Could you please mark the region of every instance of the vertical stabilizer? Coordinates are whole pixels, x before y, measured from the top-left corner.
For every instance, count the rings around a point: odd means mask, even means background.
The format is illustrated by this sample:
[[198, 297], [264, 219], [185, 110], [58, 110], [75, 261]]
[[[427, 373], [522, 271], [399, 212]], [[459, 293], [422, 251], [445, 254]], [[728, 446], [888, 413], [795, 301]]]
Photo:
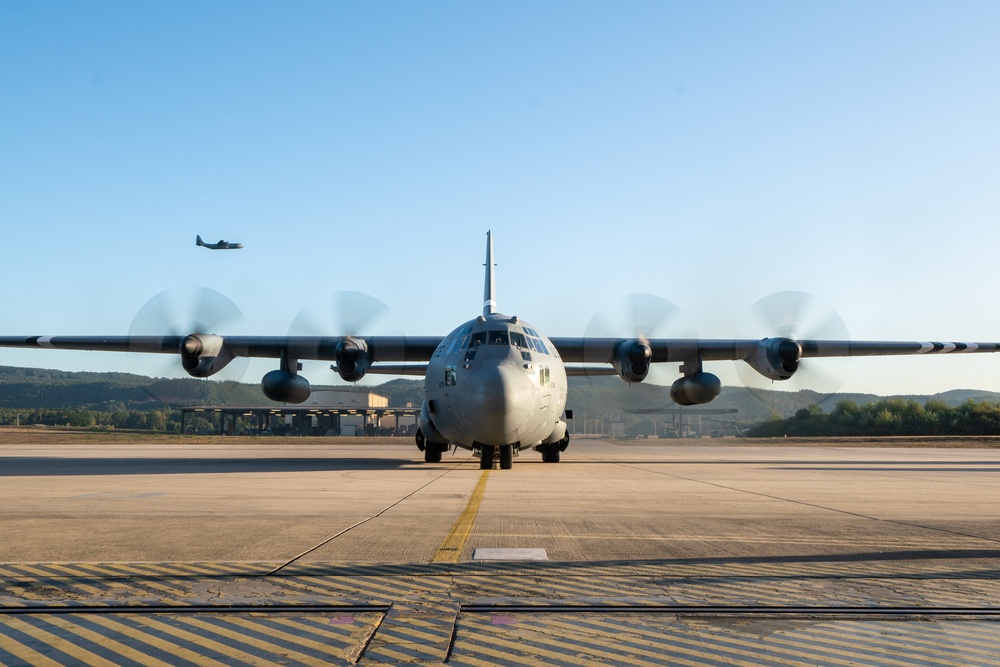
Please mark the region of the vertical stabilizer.
[[493, 243], [492, 242], [491, 231], [487, 231], [487, 248], [484, 295], [483, 316], [491, 315], [496, 313], [496, 304], [494, 282]]
[[196, 238], [196, 244], [197, 246], [201, 246], [204, 245], [200, 235], [197, 235]]

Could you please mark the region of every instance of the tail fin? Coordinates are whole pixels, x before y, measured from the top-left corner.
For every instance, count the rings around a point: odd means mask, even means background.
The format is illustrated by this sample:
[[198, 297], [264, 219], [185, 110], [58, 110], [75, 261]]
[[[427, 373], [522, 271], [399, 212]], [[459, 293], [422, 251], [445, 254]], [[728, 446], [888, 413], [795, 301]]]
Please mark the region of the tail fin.
[[204, 245], [204, 244], [200, 235], [197, 235], [196, 238], [196, 244], [197, 246], [201, 246]]
[[495, 314], [497, 305], [495, 297], [494, 278], [493, 247], [491, 231], [487, 231], [487, 246], [486, 265], [484, 295], [483, 316]]

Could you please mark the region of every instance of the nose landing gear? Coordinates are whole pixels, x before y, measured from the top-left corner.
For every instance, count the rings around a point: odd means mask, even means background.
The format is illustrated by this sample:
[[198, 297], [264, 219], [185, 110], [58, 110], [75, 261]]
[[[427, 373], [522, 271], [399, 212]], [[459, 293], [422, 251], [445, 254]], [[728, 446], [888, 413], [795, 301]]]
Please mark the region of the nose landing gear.
[[498, 461], [500, 469], [511, 469], [513, 464], [513, 459], [515, 451], [515, 445], [503, 445], [499, 446], [483, 445], [480, 448], [480, 469], [488, 470], [493, 468]]

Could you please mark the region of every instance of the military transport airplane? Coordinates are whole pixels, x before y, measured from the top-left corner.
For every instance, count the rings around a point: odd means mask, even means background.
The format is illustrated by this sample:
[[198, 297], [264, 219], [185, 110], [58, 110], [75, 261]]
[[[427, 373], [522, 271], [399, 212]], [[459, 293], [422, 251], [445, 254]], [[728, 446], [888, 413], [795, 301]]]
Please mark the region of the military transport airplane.
[[197, 332], [181, 335], [147, 336], [54, 336], [0, 337], [0, 346], [12, 347], [162, 353], [179, 355], [183, 368], [194, 377], [210, 377], [238, 357], [277, 358], [279, 367], [264, 375], [261, 384], [264, 395], [277, 402], [302, 403], [310, 394], [310, 383], [298, 373], [301, 359], [327, 360], [344, 381], [356, 382], [368, 373], [423, 376], [426, 389], [415, 440], [427, 463], [438, 462], [451, 445], [478, 453], [481, 468], [492, 468], [496, 457], [502, 469], [512, 468], [513, 457], [530, 448], [540, 453], [544, 462], [558, 462], [569, 441], [566, 422], [567, 376], [615, 374], [629, 384], [644, 381], [653, 363], [678, 363], [681, 376], [672, 385], [668, 394], [677, 405], [708, 404], [721, 393], [721, 379], [703, 369], [703, 363], [723, 360], [742, 361], [765, 378], [778, 381], [791, 379], [805, 358], [998, 352], [1000, 343], [872, 342], [841, 340], [799, 340], [786, 336], [757, 339], [717, 339], [621, 337], [547, 337], [521, 318], [498, 313], [495, 291], [492, 236], [488, 231], [483, 313], [444, 336], [234, 336]]
[[200, 235], [196, 235], [196, 245], [214, 250], [237, 249], [243, 248], [243, 244], [220, 240], [216, 243], [204, 243]]

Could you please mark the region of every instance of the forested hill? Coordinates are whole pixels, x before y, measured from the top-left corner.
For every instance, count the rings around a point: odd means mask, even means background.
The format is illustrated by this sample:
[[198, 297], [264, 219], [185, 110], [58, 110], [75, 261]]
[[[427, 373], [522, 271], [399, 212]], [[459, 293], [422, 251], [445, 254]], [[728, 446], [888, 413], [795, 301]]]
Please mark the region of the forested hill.
[[263, 405], [270, 404], [255, 385], [208, 381], [196, 379], [156, 379], [134, 374], [120, 373], [67, 372], [54, 370], [0, 366], [0, 407], [21, 408], [75, 408], [80, 407], [98, 410], [140, 409], [161, 407], [165, 404], [196, 405], [227, 403], [232, 404]]
[[[175, 379], [154, 378], [126, 373], [71, 372], [43, 369], [0, 366], [0, 408], [84, 408], [103, 411], [157, 409], [165, 406], [212, 405], [267, 406], [275, 404], [266, 398], [258, 385], [191, 378]], [[314, 385], [313, 390], [335, 389], [366, 392], [372, 391], [388, 397], [392, 405], [404, 406], [408, 403], [419, 406], [422, 401], [422, 381], [394, 380], [375, 387], [363, 386], [336, 386]]]
[[[203, 405], [271, 405], [257, 385], [197, 379], [156, 379], [134, 374], [76, 372], [0, 366], [0, 408], [85, 408], [104, 411], [157, 409], [164, 406]], [[665, 419], [678, 407], [669, 401], [667, 387], [649, 384], [628, 385], [615, 377], [572, 378], [568, 406], [578, 419], [661, 408], [663, 412], [646, 414], [644, 418]], [[719, 398], [704, 408], [738, 410], [731, 418], [741, 424], [756, 424], [778, 417], [789, 417], [817, 402], [828, 413], [841, 401], [849, 399], [860, 406], [886, 398], [870, 394], [838, 394], [827, 396], [811, 392], [751, 391], [738, 387], [726, 387]], [[386, 396], [392, 406], [421, 405], [423, 381], [419, 380], [395, 379], [377, 386], [314, 386], [315, 390], [328, 389], [370, 391]], [[897, 398], [924, 403], [932, 398], [954, 407], [970, 400], [1000, 402], [1000, 393], [971, 390], [954, 390], [933, 396], [901, 396]]]

